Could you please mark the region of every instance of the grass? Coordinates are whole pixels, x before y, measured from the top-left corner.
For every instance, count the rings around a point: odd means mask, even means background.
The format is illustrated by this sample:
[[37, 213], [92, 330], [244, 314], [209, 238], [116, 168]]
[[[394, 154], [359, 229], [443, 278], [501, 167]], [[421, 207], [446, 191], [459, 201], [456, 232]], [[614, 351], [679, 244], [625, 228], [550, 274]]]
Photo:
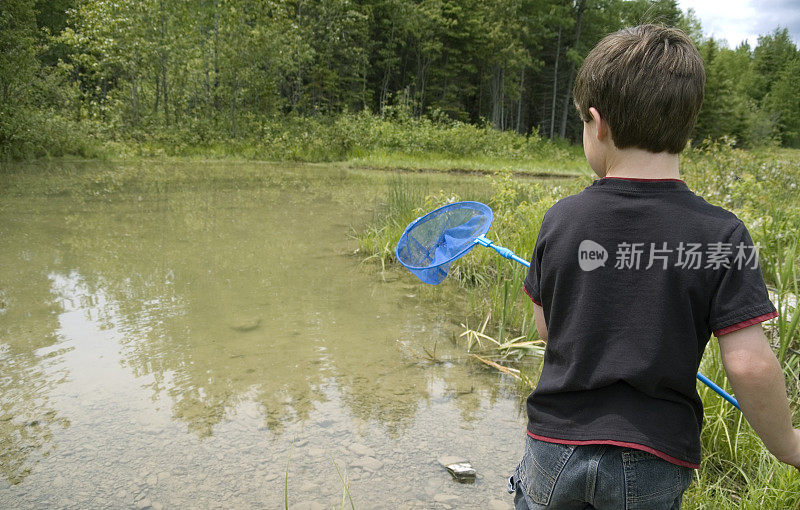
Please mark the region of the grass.
[[532, 157], [514, 159], [510, 158], [487, 156], [481, 154], [469, 157], [438, 153], [411, 154], [407, 152], [377, 150], [361, 156], [348, 159], [349, 166], [384, 169], [414, 171], [458, 172], [480, 174], [492, 174], [498, 169], [504, 169], [516, 175], [536, 177], [570, 177], [587, 173], [588, 169], [574, 152], [567, 152], [567, 157], [548, 158], [544, 159]]
[[[351, 510], [355, 510], [355, 506], [349, 488], [349, 481], [345, 472], [344, 476], [332, 455], [329, 452], [329, 455], [342, 485], [342, 496], [339, 507], [339, 510], [344, 510], [348, 501]], [[296, 437], [292, 442], [288, 454], [284, 477], [284, 509], [289, 510], [289, 473]]]
[[[766, 333], [784, 369], [795, 425], [800, 425], [800, 317], [797, 305], [800, 245], [800, 202], [796, 201], [800, 182], [800, 151], [787, 149], [743, 151], [724, 143], [710, 143], [681, 155], [681, 172], [689, 187], [712, 203], [733, 211], [747, 226], [755, 243], [759, 244], [761, 268], [781, 317], [768, 323]], [[460, 341], [476, 362], [520, 380], [520, 396], [528, 392], [539, 379], [541, 345], [532, 322], [532, 305], [520, 290], [526, 268], [496, 256], [493, 251], [477, 248], [452, 266], [447, 283], [467, 294], [470, 311], [464, 322]], [[685, 497], [685, 508], [782, 508], [800, 510], [800, 473], [778, 461], [768, 452], [738, 410], [703, 385], [697, 387], [705, 405], [705, 425], [702, 433], [703, 463]], [[484, 191], [463, 198], [487, 202], [496, 213], [489, 238], [527, 259], [532, 252], [544, 212], [560, 198], [579, 191], [592, 180], [585, 172], [571, 179], [534, 181], [518, 178], [518, 170], [507, 164], [489, 177]], [[425, 194], [400, 177], [390, 183], [386, 201], [370, 227], [357, 233], [363, 258], [378, 260], [384, 269], [394, 263], [394, 247], [406, 224], [426, 211], [462, 197], [443, 191]], [[730, 392], [716, 342], [709, 343], [700, 371]], [[402, 161], [399, 157], [386, 156], [382, 163]], [[445, 168], [461, 167], [461, 162], [446, 162]], [[472, 168], [482, 170], [484, 163], [478, 158]], [[429, 163], [423, 159], [417, 165], [422, 169]], [[532, 163], [528, 169], [534, 172], [538, 165]], [[571, 168], [571, 162], [559, 168]]]
[[799, 244], [795, 243], [785, 250], [781, 260], [777, 260], [776, 281], [777, 290], [774, 294], [779, 314], [774, 336], [777, 340], [777, 355], [779, 360], [793, 376], [796, 381], [800, 368], [800, 353], [795, 339], [800, 335], [800, 313], [798, 313], [798, 298], [799, 294], [798, 283], [797, 260], [800, 253]]

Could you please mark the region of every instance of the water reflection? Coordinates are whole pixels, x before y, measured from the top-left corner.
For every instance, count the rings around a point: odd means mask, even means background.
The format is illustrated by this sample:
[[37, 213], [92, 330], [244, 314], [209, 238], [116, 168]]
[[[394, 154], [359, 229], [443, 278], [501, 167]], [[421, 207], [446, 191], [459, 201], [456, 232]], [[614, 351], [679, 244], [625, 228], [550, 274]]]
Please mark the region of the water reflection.
[[20, 483], [31, 471], [37, 460], [52, 452], [53, 428], [69, 427], [69, 420], [61, 415], [50, 405], [49, 392], [65, 376], [57, 360], [65, 351], [57, 345], [58, 317], [62, 310], [52, 294], [47, 268], [57, 262], [57, 256], [50, 250], [41, 249], [48, 233], [36, 230], [34, 219], [28, 215], [0, 223], [0, 238], [3, 242], [0, 248], [0, 311], [0, 380], [0, 474], [13, 484]]
[[[292, 442], [308, 428], [345, 446], [377, 426], [396, 441], [411, 441], [423, 422], [420, 413], [432, 406], [453, 406], [461, 420], [446, 426], [469, 431], [469, 424], [486, 418], [483, 411], [510, 396], [487, 372], [457, 361], [462, 352], [449, 341], [461, 314], [441, 304], [459, 301], [446, 288], [424, 288], [397, 273], [382, 280], [354, 260], [346, 229], [370, 216], [365, 197], [376, 184], [355, 179], [343, 185], [340, 171], [297, 187], [263, 183], [243, 189], [213, 186], [147, 195], [124, 194], [113, 200], [84, 202], [61, 199], [9, 199], [0, 212], [1, 228], [0, 311], [0, 437], [3, 477], [12, 484], [20, 483], [46, 454], [60, 449], [57, 465], [70, 467], [80, 460], [105, 472], [115, 470], [91, 442], [76, 444], [76, 437], [92, 437], [131, 468], [158, 448], [171, 453], [169, 443], [196, 450], [196, 470], [208, 465], [205, 449], [181, 436], [175, 425], [197, 440], [216, 447], [215, 459], [238, 465], [229, 455], [232, 448], [249, 452], [247, 445], [267, 433], [270, 453], [251, 451], [254, 456], [280, 460], [290, 445], [274, 442], [289, 430]], [[131, 505], [163, 478], [144, 465], [134, 480], [106, 489]], [[438, 362], [421, 359], [412, 354], [437, 341]], [[297, 470], [314, 475], [318, 460], [297, 460]], [[258, 502], [283, 500], [275, 495], [260, 494]], [[258, 483], [279, 483], [275, 476], [264, 474]], [[129, 443], [148, 445], [146, 451], [129, 451]], [[193, 467], [173, 468], [191, 478]], [[242, 472], [252, 469], [243, 458], [238, 460]], [[168, 419], [163, 419], [162, 405], [168, 405]], [[72, 425], [73, 434], [57, 434]], [[257, 469], [275, 470], [271, 462]], [[129, 432], [121, 423], [134, 423]]]

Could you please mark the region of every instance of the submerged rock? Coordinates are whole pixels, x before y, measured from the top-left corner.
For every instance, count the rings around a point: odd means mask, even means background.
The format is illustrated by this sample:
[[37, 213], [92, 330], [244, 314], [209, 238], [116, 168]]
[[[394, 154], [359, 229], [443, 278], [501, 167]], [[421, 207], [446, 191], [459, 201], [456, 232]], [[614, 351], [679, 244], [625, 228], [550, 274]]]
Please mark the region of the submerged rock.
[[458, 496], [450, 494], [438, 494], [433, 498], [436, 503], [444, 504], [453, 503], [458, 500]]
[[358, 467], [366, 471], [375, 471], [379, 470], [383, 467], [383, 463], [379, 460], [372, 457], [366, 456], [355, 460], [350, 464], [354, 467]]
[[230, 328], [234, 330], [240, 332], [246, 332], [251, 331], [257, 329], [260, 325], [261, 321], [261, 317], [254, 317], [252, 318], [237, 320], [230, 324]]
[[443, 456], [438, 459], [439, 463], [446, 468], [456, 481], [460, 483], [474, 483], [476, 476], [476, 472], [468, 460], [460, 457], [452, 456]]

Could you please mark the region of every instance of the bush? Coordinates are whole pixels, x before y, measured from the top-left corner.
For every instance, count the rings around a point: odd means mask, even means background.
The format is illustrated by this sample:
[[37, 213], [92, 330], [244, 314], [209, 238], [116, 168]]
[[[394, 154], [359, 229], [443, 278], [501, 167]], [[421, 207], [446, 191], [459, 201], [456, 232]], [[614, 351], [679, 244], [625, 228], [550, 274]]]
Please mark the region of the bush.
[[86, 157], [95, 157], [100, 155], [100, 146], [88, 122], [79, 123], [65, 118], [62, 114], [51, 111], [6, 105], [0, 111], [0, 160], [18, 160], [42, 157], [53, 157], [71, 155]]

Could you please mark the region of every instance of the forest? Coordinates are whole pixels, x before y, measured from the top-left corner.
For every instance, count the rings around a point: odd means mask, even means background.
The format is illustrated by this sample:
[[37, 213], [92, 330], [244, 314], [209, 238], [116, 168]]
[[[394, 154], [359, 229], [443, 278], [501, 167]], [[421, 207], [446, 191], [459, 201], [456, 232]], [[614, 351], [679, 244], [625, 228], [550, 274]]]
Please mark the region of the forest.
[[93, 156], [104, 142], [158, 140], [166, 144], [204, 145], [219, 140], [253, 140], [271, 135], [268, 126], [289, 125], [311, 118], [324, 127], [342, 116], [368, 114], [382, 119], [425, 118], [439, 124], [465, 123], [545, 138], [578, 142], [582, 126], [572, 104], [571, 91], [576, 72], [589, 49], [603, 36], [622, 27], [651, 22], [681, 27], [696, 41], [707, 66], [706, 97], [692, 141], [724, 139], [735, 147], [800, 146], [800, 97], [795, 88], [800, 79], [800, 53], [785, 27], [759, 37], [757, 46], [706, 37], [694, 11], [682, 12], [674, 0], [57, 0], [4, 0], [0, 5], [0, 158], [11, 159], [66, 155]]
[[[694, 192], [740, 217], [758, 246], [762, 273], [780, 316], [764, 325], [767, 336], [782, 366], [795, 424], [800, 416], [800, 203], [800, 50], [787, 29], [778, 25], [752, 43], [710, 37], [692, 10], [684, 11], [671, 0], [0, 0], [0, 235], [5, 249], [0, 284], [0, 364], [12, 374], [0, 378], [0, 506], [95, 507], [181, 508], [189, 505], [263, 507], [316, 494], [293, 482], [327, 480], [329, 493], [366, 501], [383, 485], [382, 496], [405, 498], [439, 475], [443, 492], [451, 490], [449, 475], [428, 453], [457, 436], [465, 440], [474, 459], [501, 464], [502, 427], [519, 427], [520, 421], [497, 419], [488, 435], [472, 429], [483, 401], [520, 404], [538, 380], [542, 345], [532, 321], [534, 304], [522, 293], [523, 271], [487, 250], [477, 249], [457, 262], [442, 286], [424, 286], [400, 269], [394, 248], [407, 225], [426, 212], [460, 199], [483, 201], [493, 209], [492, 239], [526, 258], [533, 252], [543, 216], [557, 201], [586, 187], [594, 177], [579, 144], [583, 127], [572, 103], [572, 86], [586, 53], [607, 33], [647, 22], [680, 27], [695, 41], [706, 65], [706, 97], [688, 148], [680, 156], [681, 175]], [[772, 456], [738, 410], [699, 384], [704, 405], [703, 462], [685, 496], [685, 508], [800, 508], [798, 472]], [[370, 444], [402, 469], [378, 472], [343, 470], [351, 442], [367, 442], [361, 425], [375, 420], [391, 432]], [[453, 435], [406, 417], [427, 413], [441, 401], [452, 406]], [[709, 344], [700, 371], [731, 392], [717, 347]], [[501, 485], [475, 485], [462, 498], [507, 497]], [[333, 292], [306, 292], [322, 273]], [[397, 446], [411, 443], [423, 456], [397, 457]], [[398, 432], [405, 427], [435, 435], [429, 442]], [[331, 437], [339, 451], [322, 449], [312, 437]], [[464, 381], [435, 382], [466, 367]], [[97, 368], [113, 367], [118, 377], [95, 377]], [[218, 465], [229, 477], [208, 476], [208, 467]], [[423, 307], [432, 314], [430, 324], [415, 315]], [[296, 445], [295, 429], [309, 436]], [[363, 421], [337, 421], [337, 413]], [[311, 166], [288, 162], [337, 162]]]

